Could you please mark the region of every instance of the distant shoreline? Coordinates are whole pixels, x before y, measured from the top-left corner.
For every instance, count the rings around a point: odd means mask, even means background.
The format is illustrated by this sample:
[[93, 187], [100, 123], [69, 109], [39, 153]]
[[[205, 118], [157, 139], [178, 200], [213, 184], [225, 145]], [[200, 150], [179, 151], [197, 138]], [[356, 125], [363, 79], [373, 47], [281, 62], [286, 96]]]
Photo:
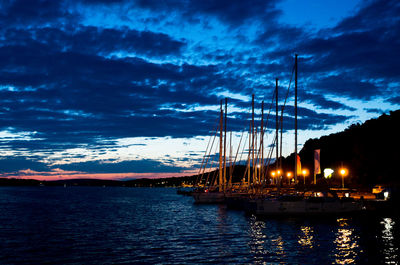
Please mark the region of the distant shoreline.
[[155, 179], [148, 179], [144, 178], [131, 180], [113, 180], [91, 179], [71, 179], [65, 180], [47, 181], [43, 181], [32, 179], [1, 178], [0, 179], [0, 187], [5, 186], [44, 186], [48, 187], [63, 186], [87, 186], [100, 187], [104, 186], [111, 187], [181, 187], [185, 183], [186, 185], [189, 181], [191, 183], [195, 179], [193, 175], [192, 177], [178, 177]]

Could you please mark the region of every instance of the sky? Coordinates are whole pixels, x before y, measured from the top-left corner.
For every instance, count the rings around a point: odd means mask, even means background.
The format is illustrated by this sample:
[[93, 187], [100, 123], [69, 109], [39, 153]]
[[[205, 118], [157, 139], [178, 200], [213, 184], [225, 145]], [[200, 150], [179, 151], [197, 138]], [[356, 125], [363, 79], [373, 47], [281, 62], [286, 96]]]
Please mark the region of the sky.
[[228, 115], [227, 128], [233, 154], [238, 147], [243, 130], [248, 130], [251, 105], [251, 94], [255, 94], [256, 124], [260, 124], [261, 102], [264, 101], [264, 118], [267, 125], [266, 148], [271, 148], [274, 126], [274, 107], [272, 103], [276, 77], [279, 81], [279, 108], [285, 105], [283, 119], [283, 156], [294, 152], [294, 106], [293, 74], [294, 56], [298, 53], [298, 151], [306, 140], [341, 131], [353, 124], [362, 122], [400, 108], [400, 2], [396, 0], [327, 0], [323, 1], [269, 0], [181, 0], [76, 0], [72, 1], [32, 0], [0, 1], [0, 116], [0, 177], [29, 178], [48, 180], [80, 178], [127, 179], [146, 177], [186, 176], [197, 173], [208, 143], [218, 122], [220, 101], [228, 97]]

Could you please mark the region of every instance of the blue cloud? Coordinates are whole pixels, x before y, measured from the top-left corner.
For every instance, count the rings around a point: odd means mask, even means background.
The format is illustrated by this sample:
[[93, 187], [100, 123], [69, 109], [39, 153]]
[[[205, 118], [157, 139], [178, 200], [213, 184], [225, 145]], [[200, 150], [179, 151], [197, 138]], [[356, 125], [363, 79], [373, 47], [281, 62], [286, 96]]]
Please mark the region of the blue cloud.
[[[348, 103], [348, 99], [369, 102], [380, 99], [399, 106], [400, 86], [399, 45], [400, 5], [397, 0], [366, 1], [357, 12], [339, 22], [335, 27], [314, 32], [279, 22], [281, 13], [276, 4], [280, 1], [207, 1], [105, 1], [101, 0], [59, 1], [32, 0], [1, 2], [0, 22], [4, 26], [0, 30], [0, 130], [14, 128], [15, 132], [38, 132], [29, 139], [2, 139], [0, 149], [43, 152], [62, 151], [73, 147], [98, 148], [100, 153], [109, 148], [116, 148], [117, 139], [127, 137], [193, 137], [199, 135], [208, 135], [219, 115], [218, 102], [226, 95], [231, 96], [230, 107], [235, 107], [230, 114], [229, 128], [240, 132], [249, 122], [250, 102], [246, 98], [255, 93], [257, 109], [264, 98], [267, 110], [271, 101], [276, 76], [280, 79], [280, 104], [292, 72], [294, 52], [299, 53], [299, 100], [302, 104], [299, 110], [299, 128], [323, 131], [335, 125], [358, 119], [358, 109]], [[82, 169], [91, 167], [102, 172], [140, 167], [133, 162], [119, 165], [87, 162], [68, 166]], [[115, 23], [87, 22], [92, 12], [103, 7], [120, 21]], [[287, 106], [283, 126], [287, 131], [293, 128], [293, 106]], [[154, 161], [146, 161], [147, 168], [174, 170]], [[376, 106], [361, 111], [369, 113], [379, 113]], [[31, 164], [35, 168], [45, 170], [47, 165]], [[190, 35], [186, 33], [189, 25], [196, 25]], [[294, 100], [291, 90], [288, 101]], [[11, 165], [24, 162], [16, 159]], [[131, 17], [136, 11], [141, 17]], [[123, 16], [115, 10], [126, 11]]]

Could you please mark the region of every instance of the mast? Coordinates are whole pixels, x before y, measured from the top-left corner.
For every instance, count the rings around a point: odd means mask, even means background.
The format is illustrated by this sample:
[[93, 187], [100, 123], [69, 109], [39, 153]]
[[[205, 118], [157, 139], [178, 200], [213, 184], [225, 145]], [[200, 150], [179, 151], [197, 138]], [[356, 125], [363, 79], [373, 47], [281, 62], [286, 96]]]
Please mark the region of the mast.
[[225, 98], [225, 111], [224, 128], [224, 149], [223, 166], [223, 171], [224, 169], [223, 176], [223, 189], [225, 192], [226, 188], [226, 154], [226, 144], [227, 122], [227, 98]]
[[220, 108], [220, 137], [219, 156], [219, 181], [218, 190], [221, 192], [223, 189], [223, 172], [222, 165], [223, 141], [223, 112], [222, 105], [222, 101], [221, 99]]
[[280, 153], [279, 158], [280, 156], [279, 161], [279, 167], [282, 171], [282, 147], [283, 131], [283, 105], [282, 108], [280, 119]]
[[294, 105], [295, 109], [295, 156], [294, 161], [295, 159], [295, 165], [294, 176], [295, 184], [297, 184], [297, 145], [297, 87], [298, 79], [297, 74], [298, 70], [298, 66], [297, 59], [298, 61], [298, 56], [299, 55], [295, 54], [295, 107]]
[[253, 147], [254, 157], [255, 157], [253, 163], [253, 184], [256, 184], [258, 181], [258, 164], [259, 155], [258, 148], [256, 148], [258, 145], [258, 127], [256, 127], [255, 130], [255, 143]]
[[264, 180], [264, 101], [262, 101], [261, 108], [261, 140], [260, 138], [261, 144], [261, 160], [260, 177], [260, 182], [263, 182]]
[[[275, 161], [276, 167], [276, 172], [278, 171], [279, 167], [278, 162], [279, 164], [279, 135], [278, 130], [279, 132], [278, 115], [278, 78], [276, 78], [276, 113], [276, 163]], [[277, 177], [279, 177], [278, 174]]]
[[[254, 94], [252, 94], [252, 126], [251, 124], [252, 132], [252, 162], [253, 172], [254, 174], [255, 164], [255, 156], [254, 152], [255, 142], [254, 125]], [[252, 184], [254, 184], [254, 175], [253, 173]]]
[[232, 157], [233, 159], [232, 148], [232, 131], [230, 131], [230, 136], [229, 153], [228, 163], [229, 165], [229, 175], [228, 188], [230, 189], [232, 186], [233, 168], [233, 164]]

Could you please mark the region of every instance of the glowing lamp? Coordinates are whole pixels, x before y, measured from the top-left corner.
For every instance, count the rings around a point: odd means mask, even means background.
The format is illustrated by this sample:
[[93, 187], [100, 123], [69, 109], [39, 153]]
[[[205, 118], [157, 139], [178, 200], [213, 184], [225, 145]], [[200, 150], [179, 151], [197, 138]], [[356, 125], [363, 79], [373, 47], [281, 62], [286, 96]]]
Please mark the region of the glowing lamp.
[[324, 169], [324, 177], [327, 179], [331, 178], [333, 173], [334, 173], [334, 169], [333, 171], [331, 168], [328, 168]]
[[386, 191], [382, 194], [384, 195], [384, 199], [387, 200], [389, 197], [389, 193], [390, 192]]
[[305, 186], [305, 178], [308, 174], [308, 170], [307, 169], [303, 169], [301, 172], [303, 176], [303, 182]]
[[342, 188], [344, 188], [344, 176], [347, 175], [348, 171], [346, 168], [341, 168], [339, 171], [339, 172], [342, 177]]

